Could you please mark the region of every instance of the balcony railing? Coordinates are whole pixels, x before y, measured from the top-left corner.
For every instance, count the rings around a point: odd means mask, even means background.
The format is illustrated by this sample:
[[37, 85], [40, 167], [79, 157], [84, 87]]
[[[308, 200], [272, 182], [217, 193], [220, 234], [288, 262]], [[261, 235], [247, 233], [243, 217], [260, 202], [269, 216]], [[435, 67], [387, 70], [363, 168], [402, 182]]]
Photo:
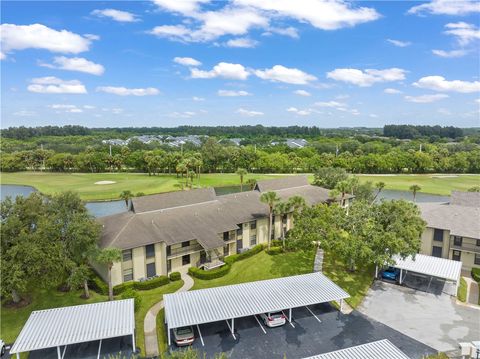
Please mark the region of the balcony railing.
[[187, 247], [175, 248], [171, 249], [169, 254], [168, 252], [167, 256], [168, 258], [185, 255], [191, 253], [203, 250], [203, 247], [199, 244], [194, 244], [196, 245], [191, 245]]
[[474, 243], [466, 243], [464, 239], [464, 242], [463, 240], [461, 245], [456, 245], [454, 242], [454, 240], [451, 240], [450, 245], [451, 249], [464, 251], [468, 251], [478, 253], [480, 253], [480, 246], [476, 246], [476, 244]]

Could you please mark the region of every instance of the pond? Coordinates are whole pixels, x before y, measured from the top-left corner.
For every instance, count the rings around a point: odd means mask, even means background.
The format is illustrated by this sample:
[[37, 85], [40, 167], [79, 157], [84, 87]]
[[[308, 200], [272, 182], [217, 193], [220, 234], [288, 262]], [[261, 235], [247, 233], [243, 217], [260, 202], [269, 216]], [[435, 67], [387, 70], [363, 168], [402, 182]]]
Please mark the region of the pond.
[[[111, 215], [127, 211], [124, 200], [112, 200], [114, 201], [92, 202], [87, 202], [86, 207], [93, 216], [100, 217]], [[1, 201], [8, 196], [12, 197], [21, 196], [26, 196], [37, 190], [34, 188], [29, 186], [13, 185], [0, 185]], [[379, 196], [379, 199], [384, 199], [388, 200], [397, 199], [413, 200], [412, 192], [408, 191], [383, 190]], [[446, 196], [434, 195], [418, 192], [416, 200], [418, 202], [448, 202], [450, 197]], [[240, 192], [240, 186], [225, 186], [223, 187], [216, 187], [214, 188], [217, 195], [222, 195]], [[244, 186], [244, 190], [248, 190], [248, 186]]]

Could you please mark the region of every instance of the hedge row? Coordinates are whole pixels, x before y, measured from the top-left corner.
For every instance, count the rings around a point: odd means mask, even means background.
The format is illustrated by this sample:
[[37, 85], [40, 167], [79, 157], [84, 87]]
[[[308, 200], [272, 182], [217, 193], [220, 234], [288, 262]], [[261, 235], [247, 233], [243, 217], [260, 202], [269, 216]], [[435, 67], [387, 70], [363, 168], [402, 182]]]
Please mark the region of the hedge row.
[[122, 293], [121, 298], [122, 299], [130, 299], [130, 298], [134, 299], [134, 310], [136, 311], [140, 308], [142, 301], [140, 294], [131, 288]]
[[480, 268], [472, 268], [471, 272], [472, 278], [476, 281], [480, 283]]
[[169, 277], [170, 281], [177, 281], [181, 279], [181, 273], [179, 272], [174, 272], [170, 273]]
[[169, 283], [169, 278], [166, 276], [158, 276], [158, 277], [144, 281], [140, 282], [141, 281], [131, 281], [123, 283], [113, 287], [113, 291], [114, 295], [118, 295], [123, 293], [128, 290], [132, 289], [139, 290], [148, 290], [160, 287]]
[[279, 254], [283, 252], [283, 248], [278, 246], [273, 246], [268, 250], [267, 248], [266, 253], [270, 255], [275, 255]]
[[199, 268], [193, 267], [189, 268], [188, 272], [191, 276], [199, 279], [208, 280], [222, 277], [229, 273], [232, 264], [237, 261], [245, 259], [254, 255], [262, 251], [264, 247], [260, 244], [242, 253], [236, 254], [226, 257], [224, 261], [226, 264], [219, 268], [207, 271]]
[[466, 302], [467, 298], [467, 284], [464, 278], [462, 277], [460, 280], [460, 284], [458, 288], [457, 297], [458, 300], [462, 302]]

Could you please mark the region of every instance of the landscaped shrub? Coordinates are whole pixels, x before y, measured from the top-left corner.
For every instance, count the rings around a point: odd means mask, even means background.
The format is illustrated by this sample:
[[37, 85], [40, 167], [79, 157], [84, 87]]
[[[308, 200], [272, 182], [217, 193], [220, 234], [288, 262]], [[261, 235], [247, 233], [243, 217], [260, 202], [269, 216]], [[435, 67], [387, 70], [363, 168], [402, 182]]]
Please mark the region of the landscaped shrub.
[[141, 290], [148, 290], [156, 288], [165, 285], [169, 283], [169, 278], [166, 276], [158, 276], [158, 277], [140, 282], [134, 282], [134, 286], [133, 284], [134, 289]]
[[212, 279], [219, 278], [225, 275], [230, 271], [231, 266], [230, 264], [226, 264], [221, 267], [211, 270], [207, 271], [199, 268], [194, 267], [190, 267], [188, 271], [189, 275], [196, 278], [201, 279], [208, 280]]
[[106, 295], [108, 295], [108, 284], [104, 282], [102, 278], [94, 271], [92, 269], [88, 283], [89, 287], [93, 290], [99, 294]]
[[457, 298], [462, 302], [466, 302], [467, 298], [467, 284], [464, 278], [461, 278], [460, 280], [460, 284], [458, 289]]
[[128, 299], [132, 298], [134, 299], [134, 303], [135, 311], [139, 309], [141, 305], [142, 301], [140, 294], [133, 289], [132, 288], [128, 288], [130, 289], [125, 290], [120, 297], [122, 299]]
[[471, 272], [472, 278], [476, 281], [480, 283], [480, 268], [472, 268]]
[[267, 248], [266, 253], [270, 255], [275, 255], [279, 254], [283, 252], [283, 248], [282, 247], [274, 246], [269, 249], [269, 251]]
[[169, 279], [172, 281], [177, 281], [181, 279], [181, 274], [178, 272], [173, 272], [169, 275]]
[[[122, 283], [113, 287], [113, 294], [115, 295], [119, 295], [130, 289], [133, 289], [134, 287], [134, 283], [136, 282], [130, 281], [128, 282]], [[108, 293], [108, 288], [107, 290], [107, 295]]]
[[271, 246], [276, 247], [282, 247], [283, 245], [283, 244], [282, 240], [278, 240], [278, 239], [276, 240], [272, 240], [271, 242]]

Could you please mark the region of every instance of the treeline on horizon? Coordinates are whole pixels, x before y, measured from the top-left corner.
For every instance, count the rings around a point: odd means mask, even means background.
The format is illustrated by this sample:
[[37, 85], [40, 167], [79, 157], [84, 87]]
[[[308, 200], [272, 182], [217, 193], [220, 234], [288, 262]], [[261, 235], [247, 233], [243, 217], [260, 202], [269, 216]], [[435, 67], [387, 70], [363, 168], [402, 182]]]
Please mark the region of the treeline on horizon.
[[11, 127], [1, 130], [1, 137], [20, 140], [36, 137], [47, 136], [102, 136], [102, 138], [115, 137], [125, 138], [136, 135], [171, 135], [175, 136], [190, 135], [202, 135], [226, 137], [232, 138], [239, 137], [269, 136], [276, 137], [295, 137], [299, 136], [307, 138], [322, 136], [330, 137], [341, 136], [351, 136], [360, 134], [383, 136], [401, 139], [414, 139], [424, 137], [434, 137], [457, 139], [469, 134], [479, 133], [479, 128], [464, 129], [452, 126], [393, 125], [385, 125], [383, 129], [379, 128], [356, 127], [350, 128], [325, 128], [302, 126], [290, 126], [284, 127], [255, 125], [235, 126], [194, 126], [162, 127], [134, 127], [112, 128], [91, 128], [75, 125], [65, 125], [67, 126]]

